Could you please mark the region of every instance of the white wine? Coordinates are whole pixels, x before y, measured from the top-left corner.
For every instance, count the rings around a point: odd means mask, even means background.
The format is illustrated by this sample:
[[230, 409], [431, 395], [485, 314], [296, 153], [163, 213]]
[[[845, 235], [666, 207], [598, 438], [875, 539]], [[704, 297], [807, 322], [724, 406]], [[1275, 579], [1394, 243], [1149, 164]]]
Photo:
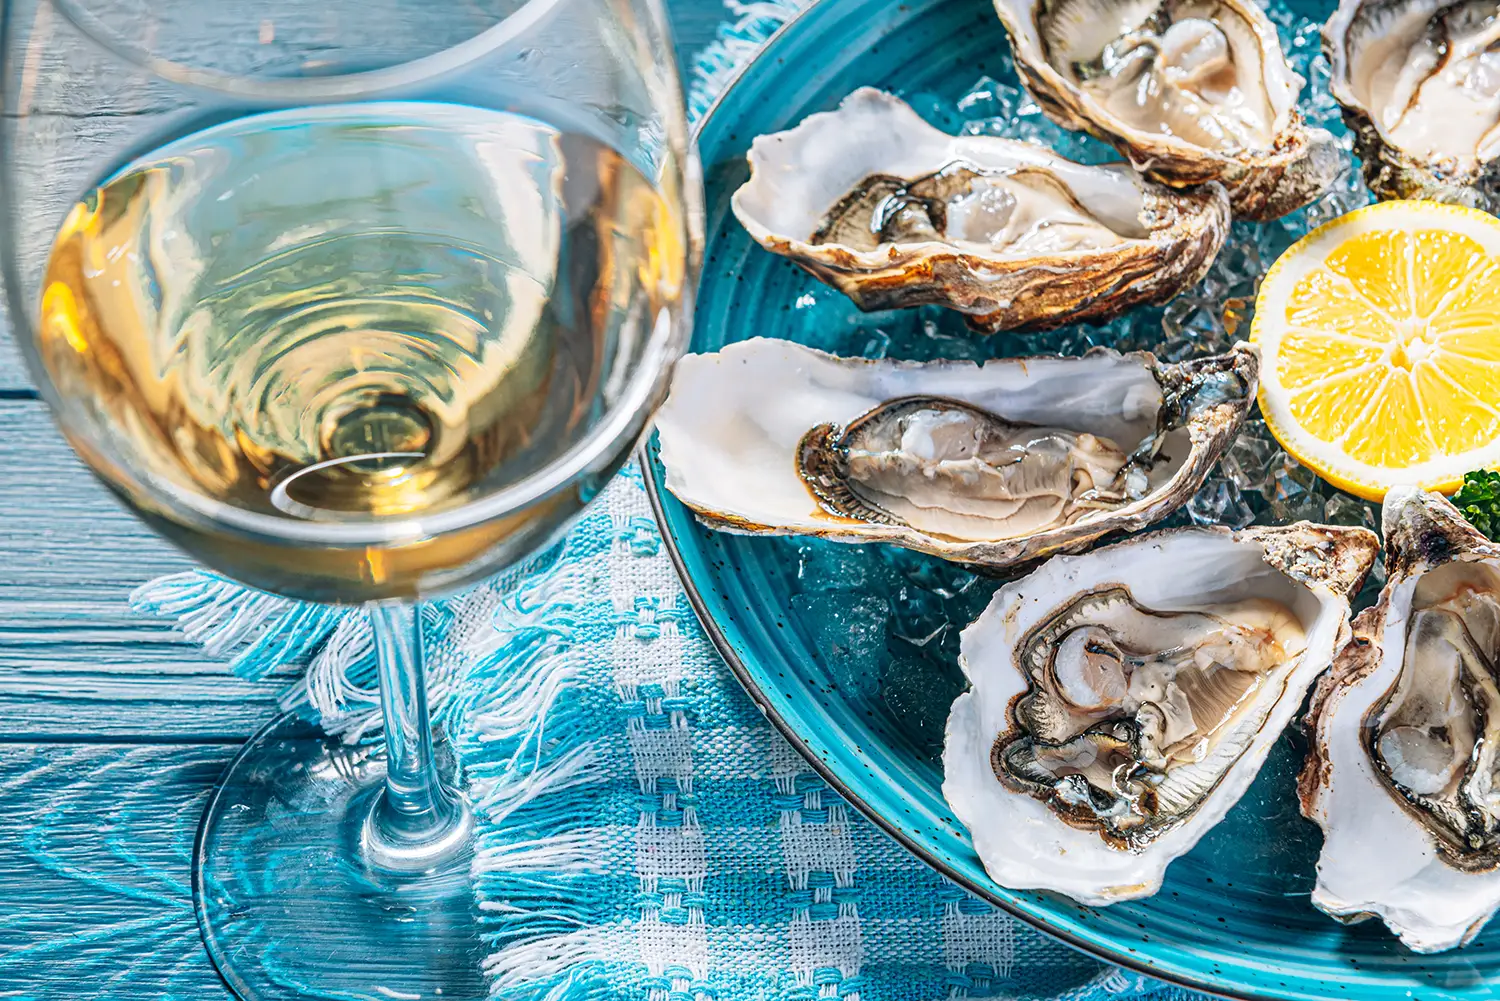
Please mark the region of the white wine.
[[[540, 531], [578, 506], [560, 497], [532, 513], [454, 533], [397, 532], [387, 541], [345, 545], [338, 526], [415, 522], [523, 481], [594, 432], [654, 328], [681, 320], [688, 241], [676, 201], [605, 144], [513, 114], [435, 103], [387, 102], [300, 109], [244, 118], [186, 136], [131, 162], [78, 202], [56, 238], [44, 282], [39, 353], [60, 395], [87, 408], [92, 434], [64, 428], [96, 471], [161, 530], [220, 570], [271, 590], [337, 601], [408, 595], [463, 582], [484, 570], [482, 554], [509, 536]], [[292, 532], [304, 541], [288, 546], [277, 526], [293, 522], [334, 527], [322, 545], [317, 531]], [[251, 526], [252, 537], [220, 530], [224, 521]]]

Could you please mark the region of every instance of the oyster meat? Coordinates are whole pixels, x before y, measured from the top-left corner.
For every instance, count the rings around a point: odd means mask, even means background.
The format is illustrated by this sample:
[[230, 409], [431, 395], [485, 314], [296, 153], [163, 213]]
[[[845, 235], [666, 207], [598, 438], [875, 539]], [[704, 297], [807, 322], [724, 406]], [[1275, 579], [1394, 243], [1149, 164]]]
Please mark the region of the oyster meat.
[[993, 0], [1010, 36], [1017, 70], [1047, 114], [1065, 127], [1086, 131], [1111, 144], [1154, 179], [1173, 185], [1193, 185], [1216, 179], [1227, 188], [1235, 215], [1258, 220], [1277, 218], [1312, 201], [1338, 176], [1343, 164], [1332, 135], [1304, 124], [1295, 103], [1303, 81], [1286, 63], [1273, 23], [1249, 0]]
[[1196, 843], [1244, 793], [1314, 680], [1331, 662], [1348, 626], [1349, 601], [1378, 554], [1378, 540], [1369, 530], [1300, 523], [1280, 528], [1172, 530], [1138, 537], [1078, 557], [1055, 557], [1030, 576], [1002, 587], [979, 619], [962, 633], [960, 661], [972, 687], [955, 701], [949, 718], [944, 753], [944, 794], [956, 817], [967, 826], [987, 871], [1002, 887], [1051, 890], [1095, 906], [1147, 896], [1159, 890], [1166, 866]]
[[846, 542], [887, 541], [957, 561], [1004, 566], [1083, 546], [1112, 531], [1140, 529], [1177, 508], [1193, 494], [1238, 428], [1254, 395], [1258, 369], [1253, 349], [1240, 345], [1228, 354], [1164, 366], [1145, 354], [1122, 355], [1099, 348], [1083, 357], [919, 363], [840, 358], [786, 341], [755, 339], [680, 360], [669, 398], [655, 419], [668, 488], [709, 526], [742, 533], [815, 535]]
[[756, 138], [748, 155], [752, 176], [732, 197], [732, 209], [754, 239], [773, 252], [785, 255], [868, 310], [936, 303], [960, 311], [975, 330], [1045, 329], [1076, 322], [1108, 320], [1135, 305], [1163, 303], [1206, 273], [1228, 231], [1228, 202], [1216, 186], [1183, 193], [1141, 179], [1123, 165], [1089, 166], [1074, 163], [1036, 145], [983, 136], [950, 136], [930, 126], [900, 99], [869, 87], [851, 93], [836, 111], [811, 115], [791, 131]]
[[1352, 639], [1318, 689], [1308, 723], [1313, 743], [1300, 785], [1303, 812], [1323, 828], [1325, 839], [1312, 898], [1315, 906], [1346, 922], [1378, 915], [1414, 952], [1442, 951], [1469, 942], [1500, 905], [1500, 548], [1474, 529], [1446, 499], [1410, 487], [1389, 492], [1383, 511], [1388, 579], [1377, 604], [1355, 618]]
[[1382, 199], [1420, 198], [1451, 202], [1494, 211], [1500, 207], [1500, 6], [1493, 0], [1343, 0], [1324, 28], [1324, 46], [1330, 61], [1330, 92], [1342, 106], [1371, 189]]

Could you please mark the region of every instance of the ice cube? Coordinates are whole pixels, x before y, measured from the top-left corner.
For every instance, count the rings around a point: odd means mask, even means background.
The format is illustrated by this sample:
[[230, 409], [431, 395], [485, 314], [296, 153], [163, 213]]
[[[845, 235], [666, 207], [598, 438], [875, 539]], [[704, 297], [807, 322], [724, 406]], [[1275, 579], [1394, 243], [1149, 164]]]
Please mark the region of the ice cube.
[[1224, 525], [1237, 530], [1246, 527], [1254, 521], [1254, 514], [1242, 497], [1239, 489], [1233, 480], [1221, 477], [1215, 477], [1206, 481], [1190, 500], [1187, 506], [1187, 513], [1194, 523], [1200, 525]]
[[1329, 524], [1363, 527], [1375, 531], [1378, 523], [1378, 513], [1370, 503], [1342, 492], [1337, 492], [1325, 502], [1325, 519]]
[[871, 593], [847, 590], [830, 590], [817, 593], [793, 595], [790, 600], [791, 611], [799, 621], [828, 673], [829, 681], [852, 699], [872, 699], [879, 688], [881, 672], [887, 658], [886, 625], [890, 610], [885, 599]]

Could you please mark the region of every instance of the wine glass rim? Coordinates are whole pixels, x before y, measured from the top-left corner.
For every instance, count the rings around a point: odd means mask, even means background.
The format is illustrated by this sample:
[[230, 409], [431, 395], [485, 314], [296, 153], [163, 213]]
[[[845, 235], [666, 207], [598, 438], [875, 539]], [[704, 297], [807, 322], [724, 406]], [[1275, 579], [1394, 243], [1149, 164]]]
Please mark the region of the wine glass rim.
[[83, 34], [113, 54], [169, 82], [251, 100], [311, 102], [356, 100], [363, 96], [415, 86], [463, 68], [484, 58], [529, 30], [568, 0], [526, 0], [522, 6], [485, 30], [453, 46], [391, 66], [349, 73], [296, 77], [255, 77], [206, 69], [154, 55], [109, 30], [89, 9], [78, 6], [76, 0], [51, 0], [63, 17]]

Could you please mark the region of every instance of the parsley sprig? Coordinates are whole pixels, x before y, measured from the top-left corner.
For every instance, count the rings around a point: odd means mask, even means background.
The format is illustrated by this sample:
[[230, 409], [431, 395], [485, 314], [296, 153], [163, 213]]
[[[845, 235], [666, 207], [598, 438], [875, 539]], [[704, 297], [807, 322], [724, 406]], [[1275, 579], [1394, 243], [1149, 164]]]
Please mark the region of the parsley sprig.
[[1475, 471], [1466, 474], [1462, 488], [1454, 495], [1453, 502], [1470, 522], [1482, 533], [1492, 539], [1500, 538], [1500, 471]]

